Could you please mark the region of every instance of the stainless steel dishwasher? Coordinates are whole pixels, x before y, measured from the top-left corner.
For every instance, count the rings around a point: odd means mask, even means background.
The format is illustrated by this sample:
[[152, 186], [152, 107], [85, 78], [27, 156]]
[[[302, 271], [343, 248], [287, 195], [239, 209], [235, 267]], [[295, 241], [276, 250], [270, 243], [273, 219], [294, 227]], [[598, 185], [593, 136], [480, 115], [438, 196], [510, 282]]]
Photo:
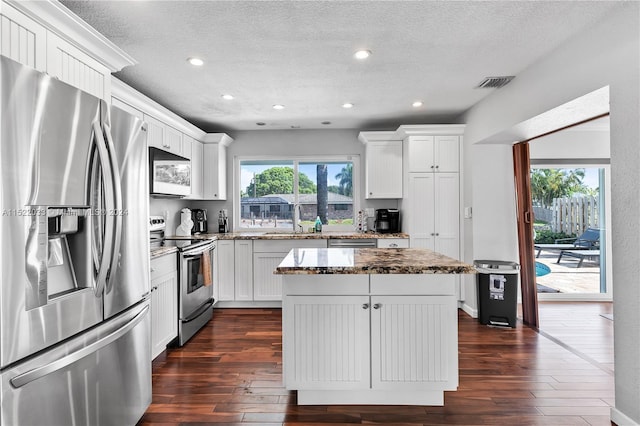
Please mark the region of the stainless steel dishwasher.
[[363, 238], [359, 239], [328, 239], [328, 248], [377, 248], [377, 240], [373, 238]]

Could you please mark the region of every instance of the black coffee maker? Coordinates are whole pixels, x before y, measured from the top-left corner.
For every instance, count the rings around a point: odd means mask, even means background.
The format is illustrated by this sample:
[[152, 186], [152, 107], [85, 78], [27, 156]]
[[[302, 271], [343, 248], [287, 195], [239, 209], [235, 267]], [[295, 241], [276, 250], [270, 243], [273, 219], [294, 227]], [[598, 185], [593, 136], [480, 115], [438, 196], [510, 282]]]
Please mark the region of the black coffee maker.
[[192, 209], [192, 219], [193, 223], [192, 234], [200, 234], [208, 232], [207, 217], [207, 213], [205, 209]]
[[398, 209], [376, 209], [376, 215], [375, 228], [377, 233], [396, 233], [400, 232], [399, 211]]

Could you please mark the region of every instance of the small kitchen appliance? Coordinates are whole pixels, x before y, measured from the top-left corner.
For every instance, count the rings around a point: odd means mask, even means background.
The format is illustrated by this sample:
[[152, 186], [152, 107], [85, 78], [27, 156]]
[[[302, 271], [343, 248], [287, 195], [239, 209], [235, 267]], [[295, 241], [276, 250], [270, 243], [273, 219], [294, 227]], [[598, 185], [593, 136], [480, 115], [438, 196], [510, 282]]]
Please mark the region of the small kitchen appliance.
[[176, 236], [191, 236], [192, 232], [193, 225], [194, 223], [192, 219], [192, 211], [188, 208], [183, 208], [181, 211], [181, 221], [180, 225], [176, 229]]
[[375, 228], [377, 233], [396, 233], [400, 232], [399, 209], [376, 209], [376, 215]]
[[207, 215], [207, 211], [204, 209], [192, 209], [192, 215], [193, 227], [191, 233], [194, 234], [205, 234], [208, 232]]
[[227, 209], [223, 209], [219, 211], [218, 224], [219, 225], [218, 232], [220, 233], [228, 233], [229, 231], [228, 218], [228, 213]]

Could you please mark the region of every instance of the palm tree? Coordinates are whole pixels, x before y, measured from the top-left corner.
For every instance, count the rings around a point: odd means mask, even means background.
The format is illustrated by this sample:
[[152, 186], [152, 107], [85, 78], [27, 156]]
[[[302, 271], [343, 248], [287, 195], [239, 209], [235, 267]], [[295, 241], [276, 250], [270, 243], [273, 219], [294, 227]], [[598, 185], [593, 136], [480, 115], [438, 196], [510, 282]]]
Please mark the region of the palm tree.
[[349, 163], [342, 168], [341, 172], [335, 175], [335, 179], [339, 179], [339, 184], [340, 190], [342, 195], [348, 196], [352, 196], [352, 172], [353, 167], [351, 163]]

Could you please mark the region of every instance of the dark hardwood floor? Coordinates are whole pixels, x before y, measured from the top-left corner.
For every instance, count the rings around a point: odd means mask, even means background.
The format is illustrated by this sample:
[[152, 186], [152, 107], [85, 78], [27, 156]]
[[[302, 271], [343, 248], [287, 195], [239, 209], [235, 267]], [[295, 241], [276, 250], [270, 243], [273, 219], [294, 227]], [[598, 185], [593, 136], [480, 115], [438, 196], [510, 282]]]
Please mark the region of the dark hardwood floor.
[[170, 349], [153, 362], [153, 401], [139, 425], [253, 424], [266, 425], [388, 424], [399, 425], [610, 425], [608, 410], [614, 399], [613, 372], [598, 365], [597, 361], [528, 328], [519, 323], [516, 329], [491, 328], [480, 324], [463, 312], [459, 313], [460, 382], [458, 391], [445, 393], [445, 407], [411, 406], [297, 406], [295, 393], [283, 389], [281, 374], [281, 310], [257, 309], [225, 309], [215, 311], [213, 320], [183, 348]]

